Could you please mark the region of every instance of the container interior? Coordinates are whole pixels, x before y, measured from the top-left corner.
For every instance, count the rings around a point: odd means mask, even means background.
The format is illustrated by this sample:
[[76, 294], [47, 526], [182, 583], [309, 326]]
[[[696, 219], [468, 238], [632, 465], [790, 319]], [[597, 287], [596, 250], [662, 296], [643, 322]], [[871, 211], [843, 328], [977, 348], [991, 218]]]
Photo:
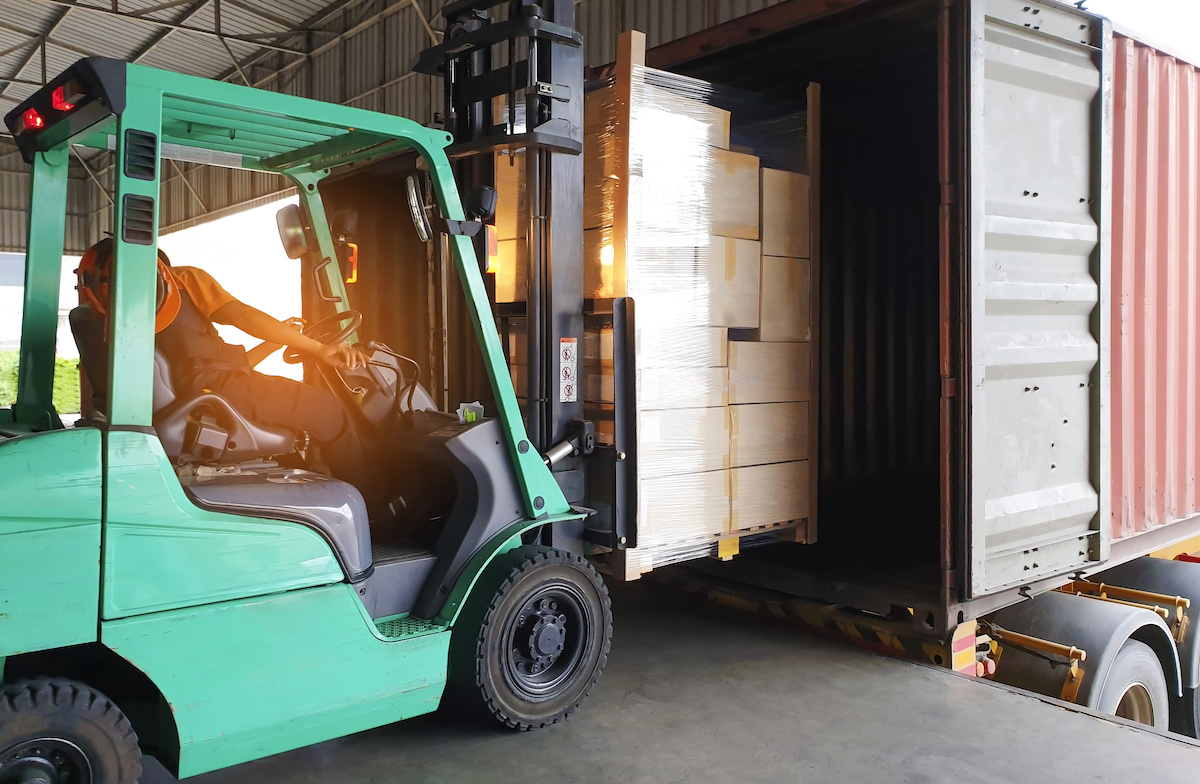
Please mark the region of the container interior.
[[818, 544], [764, 547], [742, 557], [779, 561], [872, 583], [935, 589], [939, 584], [939, 418], [938, 321], [939, 314], [938, 47], [938, 4], [930, 2], [872, 3], [668, 69], [757, 96], [759, 112], [733, 112], [732, 143], [754, 146], [755, 126], [777, 106], [783, 111], [803, 102], [809, 82], [821, 84], [821, 203], [819, 347], [820, 352]]

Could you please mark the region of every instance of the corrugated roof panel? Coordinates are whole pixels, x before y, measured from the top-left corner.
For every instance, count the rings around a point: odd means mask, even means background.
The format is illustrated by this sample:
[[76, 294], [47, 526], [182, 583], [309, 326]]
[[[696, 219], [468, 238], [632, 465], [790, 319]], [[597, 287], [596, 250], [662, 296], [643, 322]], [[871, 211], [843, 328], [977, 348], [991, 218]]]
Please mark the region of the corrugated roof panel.
[[134, 21], [83, 10], [70, 10], [60, 23], [55, 37], [61, 41], [104, 56], [122, 58], [130, 57], [142, 43], [160, 31], [161, 27], [149, 21]]
[[13, 27], [39, 34], [48, 27], [52, 20], [56, 19], [63, 13], [63, 9], [50, 4], [28, 0], [4, 0], [6, 12], [4, 18], [5, 22]]
[[[46, 79], [52, 79], [75, 62], [85, 55], [78, 52], [47, 44], [45, 55]], [[43, 79], [41, 51], [38, 51], [24, 66], [17, 75], [20, 78], [41, 83]]]
[[232, 68], [232, 61], [229, 55], [216, 39], [200, 37], [181, 32], [177, 32], [164, 39], [140, 60], [141, 64], [210, 78], [224, 73]]

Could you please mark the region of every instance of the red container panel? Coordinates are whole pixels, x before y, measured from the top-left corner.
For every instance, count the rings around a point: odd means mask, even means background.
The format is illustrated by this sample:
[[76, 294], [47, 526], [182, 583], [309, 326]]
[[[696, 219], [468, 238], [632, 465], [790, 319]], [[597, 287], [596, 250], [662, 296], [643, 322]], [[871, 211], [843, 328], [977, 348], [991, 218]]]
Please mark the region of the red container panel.
[[1115, 36], [1112, 270], [1111, 439], [1112, 537], [1115, 541], [1200, 514], [1196, 477], [1200, 456], [1200, 416], [1197, 394], [1200, 383], [1200, 341], [1197, 311], [1200, 303], [1200, 76], [1196, 67], [1125, 36]]

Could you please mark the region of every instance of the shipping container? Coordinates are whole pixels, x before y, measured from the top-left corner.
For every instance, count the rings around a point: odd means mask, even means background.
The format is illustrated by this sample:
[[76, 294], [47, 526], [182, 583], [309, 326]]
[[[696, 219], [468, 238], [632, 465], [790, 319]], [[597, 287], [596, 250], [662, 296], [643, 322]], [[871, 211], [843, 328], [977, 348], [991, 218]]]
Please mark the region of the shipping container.
[[[714, 83], [759, 103], [763, 110], [802, 103], [809, 83], [821, 85], [819, 316], [819, 437], [818, 542], [756, 549], [734, 559], [740, 569], [796, 593], [884, 613], [911, 606], [930, 629], [945, 631], [1109, 559], [1110, 316], [1109, 227], [1113, 49], [1108, 22], [1056, 2], [855, 2], [833, 14], [827, 4], [787, 3], [648, 51], [647, 65]], [[730, 126], [734, 145], [748, 133], [735, 109]]]

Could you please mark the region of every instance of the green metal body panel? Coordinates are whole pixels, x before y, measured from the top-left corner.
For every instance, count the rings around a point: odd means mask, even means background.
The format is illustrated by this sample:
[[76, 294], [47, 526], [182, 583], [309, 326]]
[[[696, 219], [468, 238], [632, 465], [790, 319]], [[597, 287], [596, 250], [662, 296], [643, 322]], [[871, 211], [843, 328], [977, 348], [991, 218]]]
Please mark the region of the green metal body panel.
[[102, 623], [101, 641], [149, 675], [172, 706], [180, 738], [179, 774], [182, 778], [430, 712], [438, 706], [445, 684], [450, 631], [437, 632], [390, 642], [381, 640], [364, 614], [352, 586], [336, 585]]
[[196, 507], [185, 494], [157, 438], [149, 433], [113, 430], [106, 435], [107, 485], [104, 534], [102, 618], [109, 619], [339, 582], [345, 577], [329, 545], [318, 533], [298, 523], [210, 512]]
[[55, 431], [0, 441], [0, 559], [0, 657], [96, 640], [97, 617], [99, 604], [101, 516], [101, 438], [98, 430]]
[[40, 154], [34, 160], [31, 182], [30, 203], [38, 206], [28, 216], [28, 244], [25, 271], [21, 342], [18, 371], [17, 398], [13, 411], [17, 422], [39, 428], [62, 427], [53, 407], [53, 383], [68, 179], [68, 150], [64, 148]]

